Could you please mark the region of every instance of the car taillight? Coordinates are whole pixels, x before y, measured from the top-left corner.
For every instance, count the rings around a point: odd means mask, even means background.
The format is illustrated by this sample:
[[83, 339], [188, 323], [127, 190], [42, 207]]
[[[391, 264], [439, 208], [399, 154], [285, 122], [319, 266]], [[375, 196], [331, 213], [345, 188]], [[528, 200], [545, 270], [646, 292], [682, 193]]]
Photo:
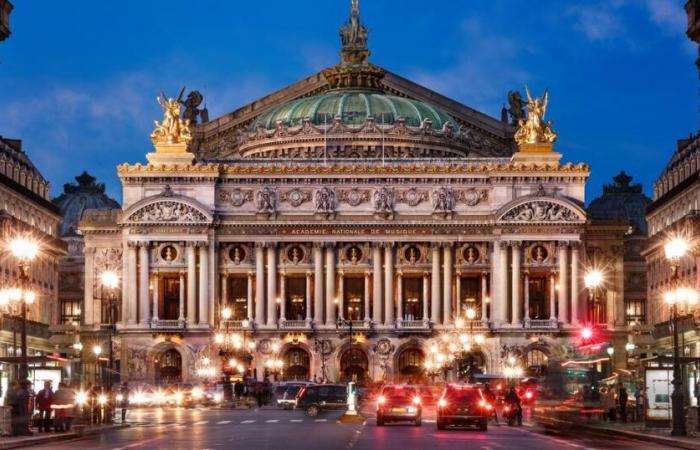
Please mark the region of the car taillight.
[[509, 412], [510, 411], [510, 407], [509, 406], [505, 406], [504, 409], [505, 412]]
[[443, 408], [447, 406], [447, 402], [446, 400], [441, 398], [438, 402], [438, 406], [441, 408]]
[[490, 403], [486, 403], [484, 407], [485, 407], [486, 410], [491, 410], [493, 407]]
[[301, 398], [304, 394], [306, 390], [306, 387], [303, 387], [300, 391], [298, 395], [297, 394], [297, 398]]
[[483, 408], [484, 406], [485, 408], [486, 402], [485, 400], [484, 400], [480, 400], [479, 405], [479, 406]]
[[525, 395], [526, 399], [532, 399], [533, 395], [531, 391], [527, 391]]
[[421, 401], [420, 397], [416, 396], [413, 399], [413, 403], [417, 405], [420, 405]]
[[379, 404], [384, 404], [386, 402], [386, 398], [382, 395], [380, 395], [377, 400]]

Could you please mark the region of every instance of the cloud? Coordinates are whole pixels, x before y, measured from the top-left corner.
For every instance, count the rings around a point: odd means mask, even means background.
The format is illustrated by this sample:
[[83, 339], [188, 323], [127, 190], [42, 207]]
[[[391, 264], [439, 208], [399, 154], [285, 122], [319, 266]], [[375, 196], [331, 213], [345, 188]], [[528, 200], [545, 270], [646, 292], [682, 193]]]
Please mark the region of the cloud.
[[601, 4], [595, 4], [581, 5], [570, 7], [567, 13], [575, 18], [574, 28], [585, 36], [591, 42], [609, 41], [624, 36], [625, 30], [620, 19], [617, 14], [616, 7], [617, 3], [605, 3]]
[[650, 16], [650, 20], [661, 29], [666, 31], [674, 35], [684, 32], [687, 22], [687, 17], [681, 3], [673, 0], [645, 0], [644, 4]]

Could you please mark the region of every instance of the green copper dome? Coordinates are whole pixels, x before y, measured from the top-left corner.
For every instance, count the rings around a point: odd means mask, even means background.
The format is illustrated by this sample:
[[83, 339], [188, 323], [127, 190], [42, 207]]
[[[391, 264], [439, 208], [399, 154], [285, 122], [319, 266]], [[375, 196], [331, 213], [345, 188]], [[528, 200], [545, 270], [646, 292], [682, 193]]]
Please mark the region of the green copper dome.
[[372, 116], [377, 124], [393, 125], [398, 118], [404, 118], [408, 127], [419, 127], [424, 119], [430, 119], [432, 129], [441, 130], [445, 124], [450, 123], [457, 129], [457, 123], [449, 114], [429, 104], [423, 102], [386, 94], [380, 91], [358, 90], [333, 91], [320, 95], [295, 99], [262, 113], [253, 123], [250, 129], [254, 130], [260, 126], [270, 130], [275, 128], [278, 121], [282, 121], [290, 127], [300, 126], [305, 118], [309, 117], [314, 125], [332, 124], [335, 116], [339, 115], [346, 126], [362, 125], [368, 116]]

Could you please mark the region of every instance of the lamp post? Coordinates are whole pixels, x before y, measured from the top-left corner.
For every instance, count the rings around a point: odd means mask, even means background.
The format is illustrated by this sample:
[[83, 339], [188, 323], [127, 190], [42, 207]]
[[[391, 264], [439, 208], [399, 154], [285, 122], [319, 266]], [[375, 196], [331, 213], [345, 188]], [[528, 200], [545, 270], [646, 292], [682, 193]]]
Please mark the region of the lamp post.
[[116, 315], [114, 314], [116, 306], [116, 291], [119, 284], [119, 278], [115, 271], [104, 271], [100, 277], [102, 286], [107, 289], [108, 313], [109, 326], [108, 345], [108, 364], [110, 380], [109, 381], [110, 387], [113, 380], [113, 343], [112, 341], [116, 326]]
[[592, 309], [590, 312], [590, 317], [587, 318], [593, 326], [598, 325], [600, 318], [600, 308], [598, 296], [598, 288], [603, 284], [604, 280], [602, 272], [594, 269], [587, 272], [584, 276], [584, 285], [588, 291], [592, 304]]
[[671, 318], [673, 326], [673, 391], [671, 395], [672, 403], [672, 436], [686, 436], [686, 430], [684, 412], [684, 396], [682, 390], [682, 380], [679, 356], [678, 309], [678, 304], [698, 304], [698, 295], [694, 290], [678, 286], [680, 264], [688, 249], [688, 244], [683, 238], [673, 238], [665, 244], [664, 251], [671, 267], [671, 290], [664, 295], [664, 301], [671, 307]]
[[28, 378], [28, 367], [27, 336], [26, 327], [27, 303], [33, 303], [35, 298], [35, 294], [29, 290], [29, 270], [30, 264], [36, 257], [39, 251], [38, 244], [34, 241], [26, 237], [19, 237], [14, 239], [10, 243], [10, 251], [14, 257], [18, 262], [20, 287], [21, 315], [21, 360], [19, 370], [19, 379], [23, 380]]
[[94, 383], [97, 383], [98, 373], [100, 366], [99, 358], [102, 352], [102, 347], [98, 344], [97, 344], [93, 346], [92, 350], [95, 357], [95, 368], [94, 379]]

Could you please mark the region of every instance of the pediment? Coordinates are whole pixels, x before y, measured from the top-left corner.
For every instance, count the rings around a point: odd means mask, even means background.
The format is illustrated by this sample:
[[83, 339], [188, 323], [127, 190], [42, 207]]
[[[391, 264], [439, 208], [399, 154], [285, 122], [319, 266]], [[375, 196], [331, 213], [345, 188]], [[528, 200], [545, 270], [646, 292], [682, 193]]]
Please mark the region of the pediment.
[[204, 225], [212, 223], [213, 217], [206, 207], [199, 202], [188, 197], [177, 195], [164, 195], [160, 194], [142, 200], [129, 207], [124, 213], [122, 223], [127, 224], [152, 225]]
[[586, 220], [586, 215], [584, 210], [570, 201], [564, 198], [549, 196], [541, 196], [537, 195], [524, 197], [515, 200], [502, 207], [496, 215], [498, 222], [513, 223], [545, 223], [549, 224], [568, 223], [584, 223]]

